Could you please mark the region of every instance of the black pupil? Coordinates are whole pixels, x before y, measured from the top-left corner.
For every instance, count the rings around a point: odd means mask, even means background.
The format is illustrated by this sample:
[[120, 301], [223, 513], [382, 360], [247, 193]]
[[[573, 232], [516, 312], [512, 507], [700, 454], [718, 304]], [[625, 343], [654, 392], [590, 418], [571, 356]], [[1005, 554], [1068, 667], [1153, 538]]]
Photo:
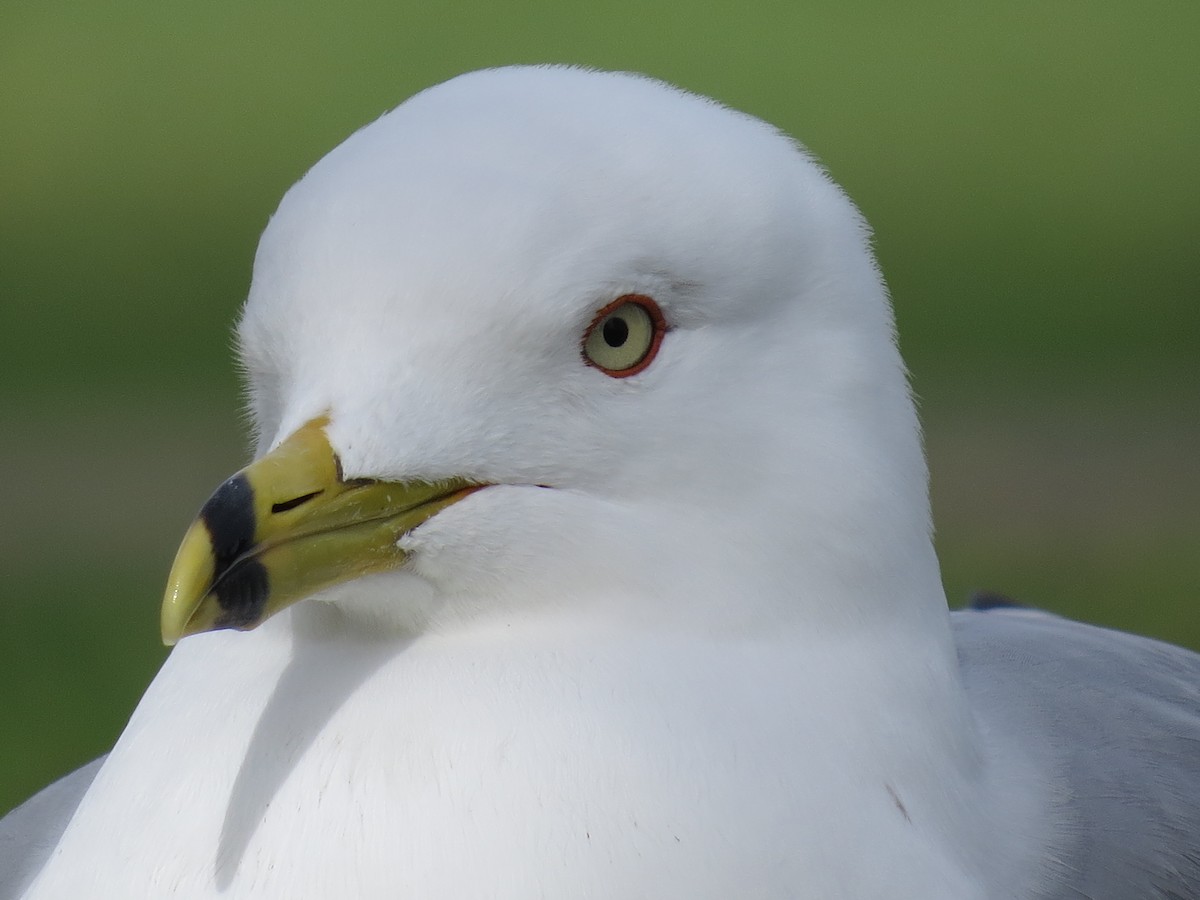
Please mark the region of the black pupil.
[[605, 321], [602, 328], [602, 334], [605, 341], [611, 348], [618, 348], [624, 345], [629, 336], [629, 327], [625, 319], [618, 316], [612, 316]]

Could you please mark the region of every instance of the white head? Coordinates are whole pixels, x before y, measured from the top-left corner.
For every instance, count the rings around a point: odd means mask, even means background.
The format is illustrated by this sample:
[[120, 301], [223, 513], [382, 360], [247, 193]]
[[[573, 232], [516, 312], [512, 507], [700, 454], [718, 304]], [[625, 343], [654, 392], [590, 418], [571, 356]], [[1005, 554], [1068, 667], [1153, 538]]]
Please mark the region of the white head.
[[[376, 576], [371, 589], [399, 605], [415, 574], [432, 587], [434, 617], [509, 615], [517, 605], [566, 610], [593, 620], [635, 615], [722, 627], [839, 627], [868, 617], [890, 619], [945, 612], [930, 541], [925, 462], [886, 294], [870, 252], [868, 228], [845, 196], [795, 143], [760, 121], [643, 77], [538, 66], [467, 74], [417, 95], [332, 151], [289, 191], [263, 237], [239, 334], [260, 455], [312, 418], [329, 413], [328, 436], [348, 476], [392, 480], [462, 476], [492, 485], [444, 510], [403, 539], [412, 554], [406, 576]], [[653, 297], [669, 328], [651, 365], [632, 377], [614, 378], [584, 360], [580, 342], [599, 310], [627, 293]], [[330, 596], [350, 604], [356, 589], [349, 585]]]

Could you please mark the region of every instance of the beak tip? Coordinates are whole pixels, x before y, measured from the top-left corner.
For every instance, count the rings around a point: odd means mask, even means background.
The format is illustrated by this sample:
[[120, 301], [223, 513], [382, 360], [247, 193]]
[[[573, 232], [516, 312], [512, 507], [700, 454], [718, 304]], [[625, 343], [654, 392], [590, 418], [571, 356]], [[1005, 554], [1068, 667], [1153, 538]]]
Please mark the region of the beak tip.
[[169, 647], [196, 630], [192, 626], [212, 584], [215, 570], [215, 562], [211, 540], [203, 523], [198, 521], [186, 534], [170, 573], [160, 612], [160, 627], [163, 644]]
[[178, 591], [169, 588], [161, 606], [160, 627], [161, 635], [164, 646], [173, 647], [186, 633], [191, 610], [186, 609], [178, 600]]

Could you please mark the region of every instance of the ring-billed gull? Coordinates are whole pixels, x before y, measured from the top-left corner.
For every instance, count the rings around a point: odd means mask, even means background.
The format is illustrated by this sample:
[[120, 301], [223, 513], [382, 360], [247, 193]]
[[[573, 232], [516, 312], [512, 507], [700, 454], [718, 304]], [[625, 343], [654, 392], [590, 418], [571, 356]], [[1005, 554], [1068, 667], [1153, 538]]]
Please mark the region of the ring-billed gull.
[[43, 792], [0, 825], [7, 892], [22, 897], [855, 898], [1127, 898], [1200, 896], [1200, 658], [1181, 649], [1016, 608], [948, 614], [933, 548], [919, 428], [864, 221], [806, 153], [764, 123], [643, 77], [537, 66], [473, 73], [421, 93], [337, 147], [288, 193], [263, 236], [239, 335], [257, 441], [256, 461], [219, 488], [183, 541], [162, 607], [163, 638], [176, 646], [109, 756]]

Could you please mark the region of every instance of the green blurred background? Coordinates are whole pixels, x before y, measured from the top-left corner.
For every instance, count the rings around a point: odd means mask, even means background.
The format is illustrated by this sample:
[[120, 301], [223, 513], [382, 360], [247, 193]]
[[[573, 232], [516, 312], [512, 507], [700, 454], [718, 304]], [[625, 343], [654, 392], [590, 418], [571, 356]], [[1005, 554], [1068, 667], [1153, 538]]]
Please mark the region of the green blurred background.
[[654, 4], [481, 3], [61, 2], [3, 6], [0, 19], [0, 396], [4, 496], [0, 509], [0, 811], [110, 746], [165, 653], [157, 639], [157, 600], [179, 536], [209, 491], [246, 458], [237, 380], [230, 360], [230, 326], [246, 291], [256, 239], [283, 191], [330, 147], [413, 92], [465, 70], [514, 62], [557, 61], [648, 72], [766, 118], [798, 136], [818, 154], [872, 220], [927, 427], [941, 559], [952, 603], [976, 586], [1002, 589], [1038, 606], [1200, 647], [1200, 251], [1200, 5], [1193, 2], [864, 3]]

